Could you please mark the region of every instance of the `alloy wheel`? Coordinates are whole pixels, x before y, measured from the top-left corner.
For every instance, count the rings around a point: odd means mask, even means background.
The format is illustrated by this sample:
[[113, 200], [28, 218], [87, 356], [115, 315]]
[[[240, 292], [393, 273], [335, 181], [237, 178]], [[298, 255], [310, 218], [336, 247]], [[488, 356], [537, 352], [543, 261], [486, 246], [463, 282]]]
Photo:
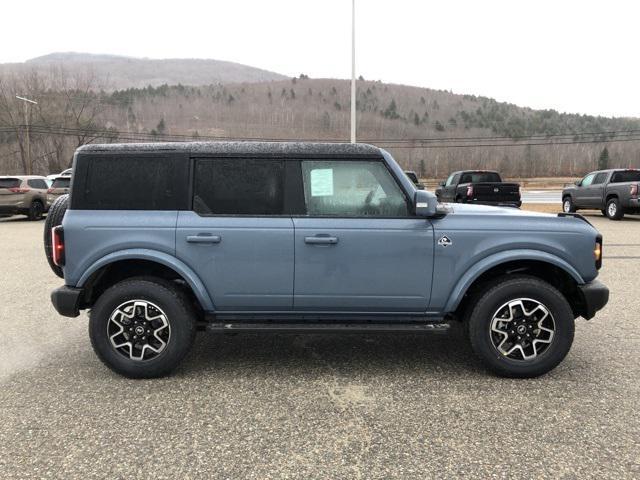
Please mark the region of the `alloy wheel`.
[[165, 313], [156, 305], [146, 300], [130, 300], [118, 306], [112, 313], [107, 324], [107, 334], [113, 348], [119, 353], [130, 360], [141, 361], [150, 360], [161, 354], [167, 346], [170, 339], [171, 332], [169, 320]]
[[510, 301], [498, 308], [494, 314], [490, 326], [490, 333], [492, 344], [500, 354], [513, 360], [522, 361], [530, 361], [543, 354], [553, 342], [555, 334], [555, 322], [553, 316], [547, 307], [539, 301], [527, 298], [519, 298]]

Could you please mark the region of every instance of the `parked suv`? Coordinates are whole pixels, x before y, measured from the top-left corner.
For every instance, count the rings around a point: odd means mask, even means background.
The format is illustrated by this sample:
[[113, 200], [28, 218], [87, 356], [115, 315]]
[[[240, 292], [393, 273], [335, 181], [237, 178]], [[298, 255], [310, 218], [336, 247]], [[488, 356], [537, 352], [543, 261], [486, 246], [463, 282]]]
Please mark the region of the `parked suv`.
[[48, 187], [45, 177], [35, 176], [11, 176], [9, 177], [0, 177], [0, 215], [26, 215], [31, 220], [39, 220], [48, 209], [47, 194]]
[[457, 321], [464, 323], [473, 350], [494, 373], [515, 377], [533, 377], [547, 372], [561, 362], [572, 345], [575, 317], [590, 318], [608, 302], [608, 289], [596, 280], [601, 263], [602, 236], [581, 216], [525, 213], [515, 209], [467, 205], [441, 206], [431, 192], [418, 190], [386, 151], [364, 144], [220, 143], [87, 145], [76, 151], [71, 194], [55, 200], [45, 236], [53, 240], [48, 251], [64, 275], [65, 285], [52, 292], [52, 303], [60, 314], [72, 317], [89, 308], [89, 335], [97, 355], [113, 370], [129, 377], [155, 377], [169, 373], [189, 350], [199, 326], [221, 332], [425, 331], [442, 330]]
[[570, 187], [564, 189], [562, 193], [563, 208], [564, 212], [574, 212], [580, 209], [598, 209], [611, 220], [621, 220], [625, 213], [634, 214], [640, 214], [640, 169], [609, 169], [590, 173]]

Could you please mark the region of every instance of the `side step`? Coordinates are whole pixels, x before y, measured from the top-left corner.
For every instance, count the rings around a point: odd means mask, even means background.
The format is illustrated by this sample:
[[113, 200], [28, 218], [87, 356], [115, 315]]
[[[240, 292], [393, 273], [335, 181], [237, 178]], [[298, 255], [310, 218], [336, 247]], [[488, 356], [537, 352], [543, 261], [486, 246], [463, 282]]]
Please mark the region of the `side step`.
[[449, 323], [378, 323], [373, 322], [367, 323], [357, 323], [312, 322], [304, 323], [282, 322], [267, 322], [257, 323], [239, 322], [235, 323], [221, 322], [213, 322], [206, 325], [207, 330], [223, 333], [236, 333], [245, 332], [249, 333], [262, 332], [285, 333], [375, 333], [398, 332], [426, 332], [441, 333], [449, 330]]

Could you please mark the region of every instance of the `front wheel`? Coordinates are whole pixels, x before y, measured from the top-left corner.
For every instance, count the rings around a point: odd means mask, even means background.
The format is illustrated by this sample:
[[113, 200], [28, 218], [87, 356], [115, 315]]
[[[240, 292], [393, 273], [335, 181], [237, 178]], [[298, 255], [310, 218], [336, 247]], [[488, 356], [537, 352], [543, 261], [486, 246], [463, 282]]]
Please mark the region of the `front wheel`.
[[186, 295], [170, 282], [154, 278], [133, 278], [116, 284], [104, 292], [99, 298], [90, 314], [89, 333], [92, 345], [99, 358], [113, 371], [130, 378], [154, 378], [169, 374], [180, 362], [189, 351], [194, 340], [196, 329], [196, 320], [194, 311]]
[[513, 278], [502, 277], [498, 279], [480, 295], [467, 320], [469, 337], [472, 349], [486, 367], [498, 375], [507, 377], [528, 378], [543, 375], [557, 366], [565, 357], [569, 351], [573, 341], [574, 331], [574, 316], [566, 299], [559, 291], [549, 284], [535, 277], [520, 276]]

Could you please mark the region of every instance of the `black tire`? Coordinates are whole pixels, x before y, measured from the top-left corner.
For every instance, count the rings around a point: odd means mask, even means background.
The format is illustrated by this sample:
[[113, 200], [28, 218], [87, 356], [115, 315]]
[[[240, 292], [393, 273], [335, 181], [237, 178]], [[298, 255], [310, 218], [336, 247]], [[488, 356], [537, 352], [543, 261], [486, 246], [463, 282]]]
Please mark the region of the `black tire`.
[[51, 232], [52, 228], [61, 225], [68, 206], [68, 195], [66, 194], [57, 198], [51, 206], [45, 221], [43, 239], [44, 249], [48, 264], [54, 273], [61, 278], [63, 278], [63, 273], [62, 268], [54, 264], [52, 253], [52, 243]]
[[605, 213], [607, 217], [611, 220], [621, 220], [624, 216], [624, 212], [617, 197], [613, 197], [608, 199], [606, 204]]
[[34, 200], [31, 204], [27, 214], [29, 220], [33, 221], [42, 220], [45, 209], [44, 204], [39, 200]]
[[577, 210], [570, 196], [565, 196], [562, 201], [563, 207], [563, 212], [566, 213], [575, 213]]
[[[495, 280], [480, 294], [467, 320], [470, 344], [474, 352], [488, 369], [500, 376], [518, 378], [530, 378], [542, 375], [553, 369], [565, 358], [572, 344], [574, 335], [574, 318], [571, 308], [566, 299], [559, 291], [549, 284], [535, 277], [525, 276], [502, 277]], [[511, 307], [506, 307], [507, 303], [520, 300], [533, 303], [538, 302], [552, 315], [547, 321], [553, 322], [555, 331], [548, 344], [541, 344], [544, 349], [537, 356], [525, 360], [518, 350], [509, 356], [499, 351], [495, 338], [505, 338], [492, 332], [492, 324], [494, 317], [504, 306], [511, 312]], [[513, 331], [506, 327], [505, 336]], [[537, 347], [529, 342], [529, 348]], [[514, 326], [518, 326], [516, 317]], [[532, 324], [537, 324], [534, 317]]]
[[[174, 370], [189, 351], [193, 343], [196, 331], [196, 314], [186, 294], [176, 285], [162, 279], [137, 277], [119, 282], [108, 289], [99, 297], [90, 314], [89, 333], [92, 346], [101, 361], [113, 371], [130, 378], [154, 378], [164, 376]], [[115, 310], [134, 299], [156, 305], [164, 315], [169, 326], [169, 336], [165, 340], [166, 346], [152, 358], [139, 360], [130, 358], [133, 350], [129, 347], [118, 350], [111, 342], [108, 330], [113, 324], [110, 319]], [[145, 354], [144, 348], [142, 354], [143, 358]], [[149, 339], [154, 338], [149, 334]]]

